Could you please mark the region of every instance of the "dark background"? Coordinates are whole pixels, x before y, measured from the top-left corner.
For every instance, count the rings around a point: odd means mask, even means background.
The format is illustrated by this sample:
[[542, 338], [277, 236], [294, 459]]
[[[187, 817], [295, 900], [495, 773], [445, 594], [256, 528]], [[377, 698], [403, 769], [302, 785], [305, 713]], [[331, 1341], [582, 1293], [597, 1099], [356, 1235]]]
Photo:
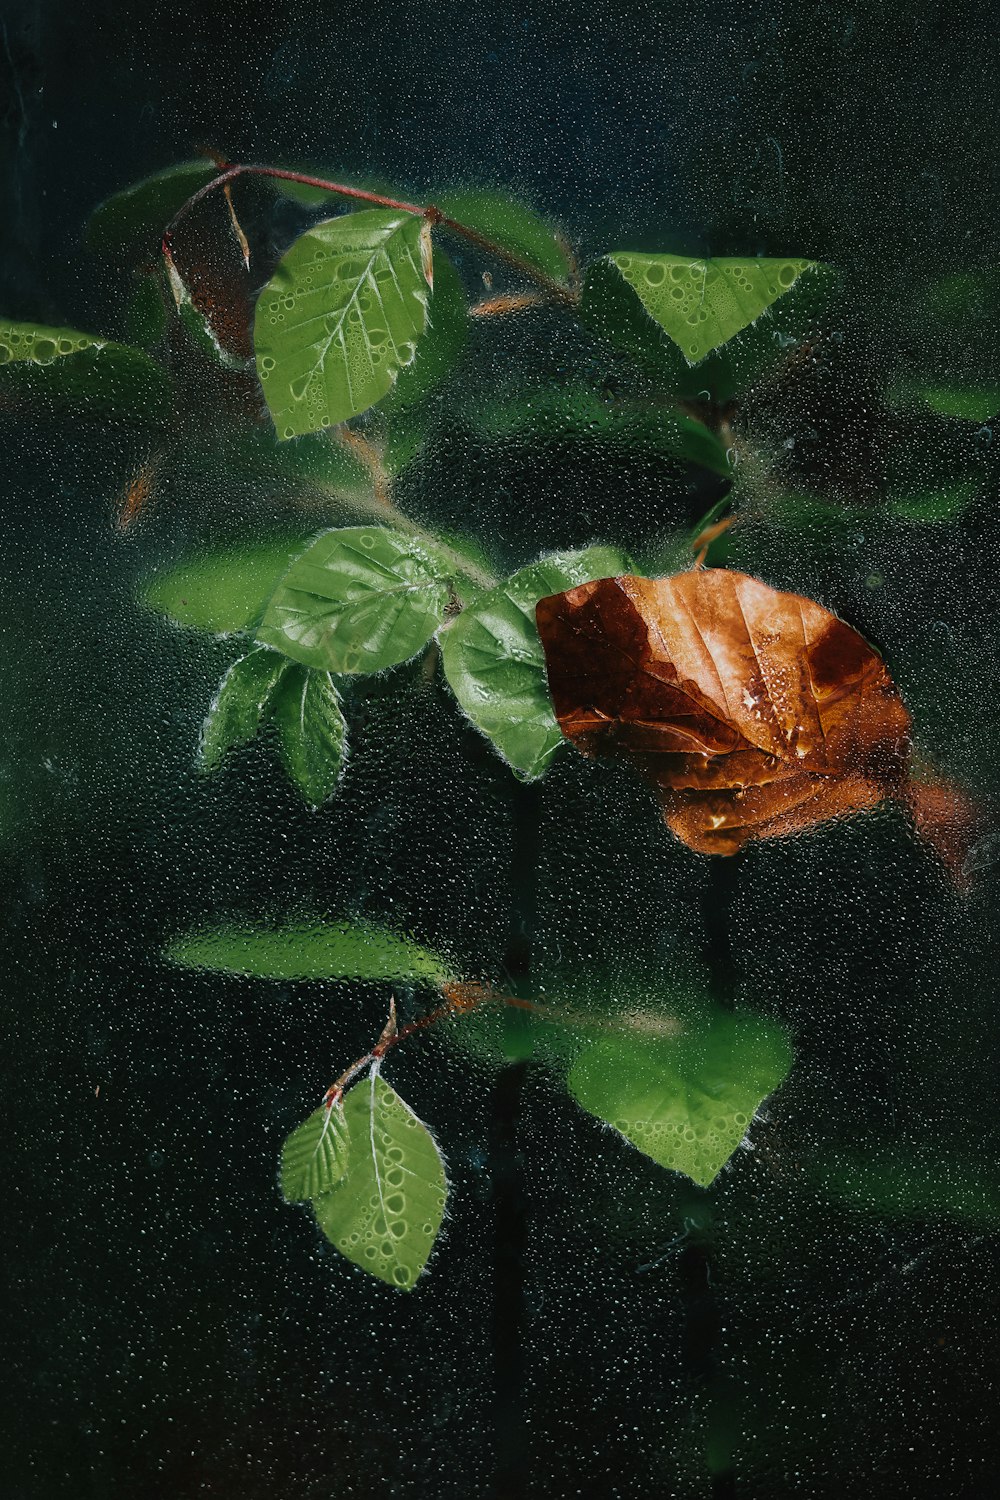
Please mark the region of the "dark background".
[[[749, 853], [726, 883], [667, 837], [646, 794], [623, 773], [562, 757], [535, 798], [522, 792], [440, 692], [395, 672], [370, 690], [342, 797], [312, 818], [256, 747], [207, 785], [191, 769], [199, 722], [233, 646], [169, 628], [136, 604], [140, 579], [196, 542], [288, 519], [290, 501], [194, 464], [168, 479], [155, 524], [127, 547], [112, 531], [109, 502], [142, 446], [127, 422], [4, 412], [1, 634], [9, 682], [0, 806], [6, 944], [3, 1205], [8, 1252], [0, 1288], [1, 1500], [530, 1496], [994, 1496], [1000, 1481], [996, 1435], [996, 927], [989, 853], [970, 896], [961, 899], [893, 811]], [[1, 8], [3, 314], [98, 330], [120, 319], [124, 268], [87, 257], [80, 238], [89, 210], [108, 193], [209, 143], [232, 157], [382, 175], [416, 195], [458, 183], [502, 184], [562, 222], [586, 252], [618, 245], [815, 256], [840, 266], [867, 315], [862, 335], [875, 368], [893, 353], [892, 308], [916, 277], [997, 264], [996, 23], [988, 7], [931, 5], [475, 4], [18, 3]], [[440, 1134], [453, 1182], [451, 1217], [430, 1274], [408, 1298], [366, 1280], [323, 1243], [308, 1216], [281, 1205], [274, 1180], [279, 1143], [337, 1071], [378, 1033], [388, 997], [361, 987], [279, 985], [180, 973], [158, 959], [165, 938], [204, 917], [347, 909], [412, 930], [483, 972], [497, 965], [524, 900], [524, 868], [538, 868], [531, 932], [537, 965], [587, 965], [616, 1005], [710, 980], [731, 960], [737, 1001], [783, 1016], [796, 1032], [797, 1069], [712, 1191], [690, 1189], [585, 1119], [543, 1067], [502, 1071], [446, 1038], [429, 1037], [397, 1055], [392, 1080]], [[879, 643], [914, 712], [927, 751], [989, 804], [996, 776], [996, 488], [988, 470], [973, 510], [948, 527], [751, 535], [744, 561], [771, 583], [822, 598]], [[447, 432], [416, 506], [457, 524], [472, 510], [487, 548], [512, 565], [548, 547], [637, 532], [692, 520], [690, 493], [630, 465], [519, 457], [498, 468]], [[892, 1213], [866, 1178], [854, 1197], [826, 1190], [821, 1169], [832, 1148], [884, 1149], [929, 1183], [920, 1212]], [[543, 328], [525, 352], [556, 381], [571, 344]], [[955, 1209], [962, 1173], [976, 1179], [975, 1211]]]

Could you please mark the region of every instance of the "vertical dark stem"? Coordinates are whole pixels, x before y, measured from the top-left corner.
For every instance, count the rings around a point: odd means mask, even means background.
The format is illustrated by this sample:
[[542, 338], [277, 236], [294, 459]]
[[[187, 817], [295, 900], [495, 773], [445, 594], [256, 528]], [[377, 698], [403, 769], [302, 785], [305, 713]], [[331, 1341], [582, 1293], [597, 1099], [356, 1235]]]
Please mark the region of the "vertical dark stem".
[[706, 1458], [709, 1470], [713, 1500], [732, 1500], [737, 1495], [736, 1472], [731, 1458], [735, 1436], [735, 1394], [722, 1363], [722, 1339], [725, 1320], [723, 1301], [717, 1288], [718, 1268], [712, 1223], [694, 1235], [678, 1259], [676, 1274], [685, 1314], [680, 1363], [691, 1386], [700, 1391], [707, 1407]]
[[712, 856], [709, 861], [707, 879], [702, 895], [702, 907], [704, 926], [704, 954], [709, 971], [713, 991], [718, 1002], [727, 1009], [734, 1009], [737, 986], [737, 971], [731, 941], [731, 914], [739, 877], [741, 854], [731, 856]]
[[494, 1284], [492, 1337], [494, 1361], [494, 1424], [496, 1443], [496, 1470], [493, 1489], [495, 1500], [518, 1500], [526, 1494], [529, 1468], [524, 1403], [525, 1363], [524, 1340], [524, 1257], [527, 1223], [518, 1132], [521, 1098], [527, 1064], [522, 1061], [503, 1067], [493, 1091], [490, 1154], [494, 1230]]
[[537, 916], [539, 837], [541, 810], [541, 782], [517, 786], [513, 809], [510, 872], [510, 913], [503, 967], [506, 979], [516, 988], [519, 980], [527, 978], [531, 967], [532, 946]]
[[700, 1385], [707, 1384], [717, 1369], [721, 1316], [712, 1284], [713, 1258], [712, 1247], [707, 1238], [698, 1235], [684, 1250], [678, 1259], [677, 1275], [682, 1294], [685, 1314], [681, 1353], [682, 1368], [692, 1381]]
[[[494, 1411], [497, 1463], [493, 1492], [496, 1500], [518, 1500], [527, 1493], [529, 1469], [525, 1408], [525, 1360], [524, 1255], [527, 1233], [527, 1216], [518, 1128], [527, 1063], [521, 1060], [501, 1068], [493, 1093], [490, 1159], [495, 1232], [494, 1263], [493, 1336], [495, 1388]], [[510, 919], [503, 967], [505, 980], [514, 988], [530, 971], [536, 917], [541, 793], [539, 784], [519, 788], [514, 802], [510, 875]]]
[[[706, 1391], [709, 1403], [709, 1422], [713, 1428], [726, 1423], [722, 1413], [731, 1402], [721, 1364], [722, 1308], [711, 1236], [690, 1246], [689, 1262], [682, 1277], [686, 1310], [684, 1361], [689, 1377]], [[732, 911], [742, 864], [742, 855], [711, 857], [702, 898], [704, 930], [704, 953], [716, 1002], [730, 1011], [735, 1007], [738, 975], [732, 940]], [[711, 1476], [712, 1500], [734, 1500], [737, 1494], [736, 1475], [728, 1458], [715, 1461]]]

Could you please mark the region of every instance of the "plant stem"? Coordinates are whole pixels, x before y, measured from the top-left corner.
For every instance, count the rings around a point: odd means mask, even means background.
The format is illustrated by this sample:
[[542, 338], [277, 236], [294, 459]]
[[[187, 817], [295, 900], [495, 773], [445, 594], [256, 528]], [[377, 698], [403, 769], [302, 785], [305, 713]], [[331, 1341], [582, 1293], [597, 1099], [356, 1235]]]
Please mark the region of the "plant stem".
[[523, 1178], [523, 1154], [518, 1130], [528, 1065], [525, 1060], [508, 1064], [500, 1070], [492, 1093], [489, 1164], [494, 1225], [492, 1335], [494, 1385], [492, 1414], [497, 1454], [494, 1482], [489, 1492], [492, 1500], [518, 1500], [527, 1493], [530, 1467], [526, 1414], [525, 1293], [525, 1257], [528, 1240], [528, 1207]]
[[399, 1029], [388, 1028], [374, 1047], [348, 1067], [327, 1091], [324, 1098], [328, 1105], [338, 1101], [358, 1076], [368, 1067], [414, 1033], [427, 1028], [442, 1020], [466, 1014], [489, 1002], [529, 1012], [539, 1019], [549, 1023], [594, 1028], [617, 1033], [633, 1031], [649, 1036], [675, 1036], [683, 1028], [676, 1017], [633, 1012], [614, 1019], [574, 1010], [547, 1002], [541, 1003], [502, 992], [485, 983], [460, 981], [443, 983], [440, 992], [446, 1002]]
[[172, 264], [172, 240], [177, 225], [206, 195], [244, 175], [255, 175], [293, 182], [345, 197], [419, 216], [465, 239], [496, 259], [500, 260], [545, 290], [552, 300], [571, 306], [579, 304], [579, 293], [506, 248], [489, 239], [478, 231], [448, 216], [433, 204], [425, 207], [303, 173], [256, 164], [227, 163], [217, 177], [197, 190], [180, 208], [163, 233], [163, 254]]
[[367, 470], [372, 480], [373, 494], [370, 502], [364, 503], [364, 507], [397, 529], [403, 530], [415, 539], [427, 543], [452, 561], [457, 570], [485, 590], [495, 587], [499, 580], [412, 520], [391, 499], [391, 481], [383, 466], [380, 452], [368, 439], [343, 423], [331, 432], [334, 439], [351, 452]]
[[[514, 1500], [528, 1492], [529, 1459], [525, 1390], [525, 1254], [528, 1237], [528, 1210], [519, 1127], [528, 1063], [523, 1059], [501, 1067], [492, 1093], [489, 1166], [494, 1216], [494, 1241], [492, 1335], [494, 1376], [493, 1421], [497, 1452], [497, 1466], [490, 1500]], [[508, 979], [523, 982], [530, 975], [537, 921], [542, 808], [541, 783], [516, 788], [512, 808], [509, 927], [502, 968]]]
[[545, 290], [553, 300], [571, 307], [577, 307], [581, 298], [577, 291], [557, 280], [514, 253], [471, 228], [446, 215], [432, 205], [426, 211], [433, 222], [462, 237], [496, 259], [500, 260]]
[[732, 910], [739, 880], [740, 858], [739, 854], [731, 856], [713, 856], [709, 861], [701, 899], [705, 930], [705, 956], [716, 998], [722, 1007], [728, 1010], [734, 1010], [738, 981], [738, 973], [731, 936]]

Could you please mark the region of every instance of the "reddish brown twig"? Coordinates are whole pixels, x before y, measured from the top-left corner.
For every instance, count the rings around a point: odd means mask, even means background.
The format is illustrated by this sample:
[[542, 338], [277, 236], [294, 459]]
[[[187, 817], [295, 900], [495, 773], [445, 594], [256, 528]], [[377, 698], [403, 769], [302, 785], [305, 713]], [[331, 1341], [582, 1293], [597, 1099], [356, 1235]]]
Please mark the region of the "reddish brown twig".
[[328, 1110], [341, 1102], [346, 1091], [360, 1074], [383, 1058], [391, 1049], [410, 1036], [442, 1020], [471, 1012], [490, 1002], [529, 1012], [539, 1019], [559, 1024], [614, 1030], [625, 1028], [651, 1035], [675, 1035], [680, 1028], [676, 1017], [630, 1012], [617, 1021], [547, 1003], [543, 1004], [499, 991], [487, 983], [475, 981], [447, 981], [439, 989], [445, 1003], [399, 1029], [396, 1020], [395, 1002], [391, 999], [388, 1019], [377, 1044], [348, 1067], [325, 1093], [323, 1101]]
[[311, 186], [336, 195], [422, 217], [431, 226], [439, 226], [465, 239], [544, 289], [552, 300], [574, 306], [579, 302], [579, 293], [573, 288], [557, 280], [517, 254], [446, 214], [435, 205], [423, 206], [303, 173], [256, 164], [227, 163], [214, 179], [197, 190], [179, 209], [164, 231], [162, 243], [163, 253], [169, 265], [173, 263], [172, 242], [177, 226], [197, 204], [209, 194], [243, 175], [255, 175]]
[[500, 295], [475, 303], [469, 310], [469, 316], [477, 318], [482, 318], [512, 315], [543, 304], [543, 299], [537, 291]]

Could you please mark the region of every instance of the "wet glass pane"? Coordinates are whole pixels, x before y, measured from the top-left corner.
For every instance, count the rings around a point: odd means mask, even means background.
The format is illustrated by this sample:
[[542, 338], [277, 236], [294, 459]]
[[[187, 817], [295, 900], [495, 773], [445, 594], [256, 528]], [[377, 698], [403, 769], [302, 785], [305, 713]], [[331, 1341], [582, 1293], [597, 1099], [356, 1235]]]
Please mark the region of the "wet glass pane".
[[552, 5], [58, 3], [7, 7], [3, 36], [0, 406], [5, 521], [0, 606], [7, 700], [0, 783], [6, 973], [2, 1494], [12, 1500], [405, 1497], [984, 1497], [995, 1491], [997, 1169], [995, 991], [998, 298], [993, 30], [985, 13], [936, 7]]

